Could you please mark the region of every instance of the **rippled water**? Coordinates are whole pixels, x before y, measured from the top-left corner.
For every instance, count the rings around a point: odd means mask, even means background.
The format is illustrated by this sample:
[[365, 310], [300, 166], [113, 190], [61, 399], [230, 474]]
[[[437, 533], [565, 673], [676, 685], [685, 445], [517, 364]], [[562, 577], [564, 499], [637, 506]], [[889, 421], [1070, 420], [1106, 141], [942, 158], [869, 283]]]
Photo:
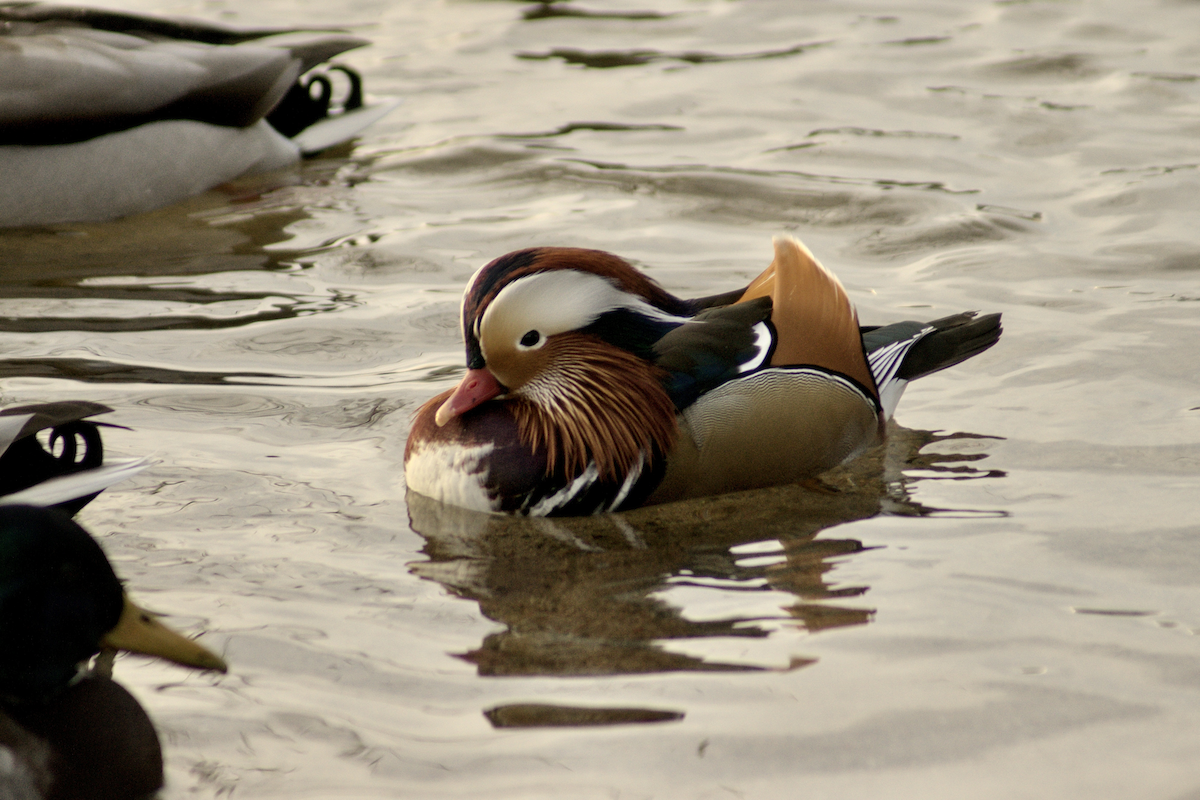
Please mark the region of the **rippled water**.
[[[168, 757], [168, 797], [620, 797], [1195, 797], [1200, 790], [1200, 327], [1196, 217], [1200, 187], [1200, 4], [1193, 2], [832, 2], [693, 0], [204, 2], [132, 0], [124, 6], [250, 24], [347, 24], [377, 43], [348, 57], [375, 94], [405, 96], [405, 104], [348, 150], [133, 220], [0, 233], [0, 400], [10, 403], [87, 397], [113, 406], [110, 452], [156, 457], [155, 467], [105, 494], [82, 513], [140, 599], [227, 654], [233, 671], [218, 680], [125, 657], [115, 670], [160, 724]], [[536, 243], [602, 247], [634, 260], [682, 296], [729, 290], [763, 269], [777, 232], [796, 233], [844, 280], [866, 324], [938, 316], [970, 308], [1005, 313], [1001, 345], [968, 363], [909, 386], [889, 448], [827, 478], [825, 489], [795, 487], [589, 520], [543, 522], [485, 518], [405, 499], [401, 456], [412, 410], [462, 370], [455, 312], [462, 283], [485, 260]]]

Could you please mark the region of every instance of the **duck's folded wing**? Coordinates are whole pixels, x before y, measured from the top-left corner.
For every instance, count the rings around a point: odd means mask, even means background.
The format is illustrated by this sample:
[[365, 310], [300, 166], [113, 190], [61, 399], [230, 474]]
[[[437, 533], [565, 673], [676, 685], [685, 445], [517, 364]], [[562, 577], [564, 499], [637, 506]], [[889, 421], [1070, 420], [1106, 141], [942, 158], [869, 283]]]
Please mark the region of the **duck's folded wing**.
[[859, 383], [867, 395], [875, 396], [876, 390], [863, 350], [856, 312], [845, 289], [833, 273], [826, 269], [803, 243], [791, 236], [776, 236], [773, 241], [775, 256], [769, 267], [752, 282], [739, 302], [763, 296], [772, 297], [774, 304], [771, 319], [777, 330], [777, 345], [770, 362], [775, 366], [805, 365], [818, 367], [847, 377]]
[[189, 40], [211, 44], [235, 44], [285, 32], [327, 30], [289, 27], [253, 28], [234, 27], [199, 19], [169, 16], [150, 16], [108, 9], [35, 2], [0, 2], [0, 22], [10, 29], [20, 25], [40, 24], [45, 26], [54, 24], [119, 32], [132, 31], [164, 38]]
[[[105, 462], [98, 426], [104, 424], [91, 421], [88, 417], [112, 411], [109, 407], [89, 401], [64, 401], [7, 408], [0, 415], [0, 504], [60, 505], [73, 503], [72, 511], [83, 505], [74, 501], [91, 497], [113, 484], [137, 473], [150, 463], [144, 459]], [[49, 430], [49, 450], [38, 440], [37, 433]]]
[[110, 486], [136, 475], [151, 464], [148, 458], [111, 461], [99, 467], [56, 477], [17, 492], [0, 497], [0, 505], [15, 505], [57, 506], [92, 497]]
[[1001, 314], [990, 314], [976, 318], [976, 312], [965, 312], [925, 323], [906, 321], [884, 326], [862, 327], [862, 338], [872, 372], [880, 391], [880, 397], [885, 417], [893, 413], [907, 382], [958, 364], [988, 349], [997, 342], [1002, 332]]
[[346, 50], [366, 44], [366, 40], [345, 36], [309, 37], [302, 42], [286, 41], [276, 46], [265, 43], [218, 46], [179, 40], [151, 41], [126, 33], [81, 29], [63, 29], [54, 33], [0, 38], [0, 144], [46, 145], [76, 142], [158, 120], [183, 119], [224, 126], [247, 127], [269, 113], [306, 69]]
[[370, 125], [386, 116], [403, 101], [399, 98], [387, 98], [375, 103], [322, 119], [310, 125], [290, 139], [304, 155], [312, 155], [353, 138]]
[[654, 346], [655, 364], [667, 373], [665, 388], [678, 410], [688, 407], [701, 395], [732, 379], [761, 367], [769, 362], [775, 341], [774, 331], [769, 321], [772, 311], [771, 297], [761, 297], [750, 301], [709, 309], [667, 333]]
[[0, 411], [0, 454], [2, 454], [14, 440], [34, 435], [39, 431], [80, 421], [92, 416], [112, 412], [113, 408], [90, 401], [60, 401], [56, 402], [9, 407]]

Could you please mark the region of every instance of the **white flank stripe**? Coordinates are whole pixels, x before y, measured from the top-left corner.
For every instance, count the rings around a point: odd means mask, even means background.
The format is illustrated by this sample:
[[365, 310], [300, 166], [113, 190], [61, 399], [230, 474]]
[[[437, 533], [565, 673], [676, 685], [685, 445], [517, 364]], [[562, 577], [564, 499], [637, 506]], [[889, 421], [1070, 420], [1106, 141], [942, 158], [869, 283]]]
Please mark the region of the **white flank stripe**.
[[645, 453], [639, 452], [638, 460], [625, 480], [615, 498], [608, 507], [607, 511], [611, 512], [616, 510], [625, 499], [637, 481], [645, 464]]
[[529, 510], [529, 516], [544, 516], [572, 501], [578, 494], [591, 486], [598, 478], [598, 468], [593, 460], [584, 471], [561, 490], [543, 499]]

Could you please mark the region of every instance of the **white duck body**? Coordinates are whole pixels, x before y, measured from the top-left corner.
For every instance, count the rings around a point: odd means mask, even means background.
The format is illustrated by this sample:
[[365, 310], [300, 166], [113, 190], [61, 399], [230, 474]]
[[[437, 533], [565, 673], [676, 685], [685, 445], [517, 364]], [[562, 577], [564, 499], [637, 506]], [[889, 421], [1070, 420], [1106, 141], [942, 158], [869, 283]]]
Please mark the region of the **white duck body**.
[[174, 203], [240, 176], [276, 170], [296, 163], [300, 157], [346, 140], [396, 106], [394, 102], [349, 110], [311, 126], [289, 139], [266, 121], [307, 71], [342, 52], [369, 43], [364, 39], [342, 35], [234, 30], [204, 23], [141, 17], [94, 10], [22, 4], [0, 6], [0, 228], [113, 219]]
[[239, 177], [282, 169], [299, 161], [301, 154], [298, 147], [262, 120], [247, 128], [224, 127], [182, 119], [151, 123], [77, 143], [49, 146], [0, 146], [0, 220], [6, 228], [74, 222], [98, 222], [146, 212], [179, 202]]

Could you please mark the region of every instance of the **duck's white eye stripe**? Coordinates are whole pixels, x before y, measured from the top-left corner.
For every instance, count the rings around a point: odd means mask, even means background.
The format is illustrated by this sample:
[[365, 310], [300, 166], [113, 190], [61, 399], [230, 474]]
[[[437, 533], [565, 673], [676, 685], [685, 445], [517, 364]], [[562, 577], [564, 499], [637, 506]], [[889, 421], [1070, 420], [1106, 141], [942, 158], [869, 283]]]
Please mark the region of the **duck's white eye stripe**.
[[514, 337], [530, 330], [538, 331], [543, 339], [561, 333], [584, 328], [606, 313], [621, 308], [627, 308], [649, 318], [684, 322], [686, 318], [676, 317], [656, 308], [637, 296], [623, 290], [609, 280], [598, 275], [567, 269], [524, 276], [513, 281], [502, 289], [483, 312], [481, 329], [487, 328], [493, 319], [519, 320], [522, 326], [520, 333], [514, 332]]
[[482, 316], [481, 329], [487, 329], [492, 321], [503, 319], [509, 324], [518, 323], [522, 326], [521, 332], [513, 332], [518, 336], [528, 330], [535, 329], [548, 336], [585, 327], [605, 312], [621, 306], [621, 292], [606, 280], [597, 276], [572, 270], [558, 270], [518, 278], [503, 288], [490, 303]]

